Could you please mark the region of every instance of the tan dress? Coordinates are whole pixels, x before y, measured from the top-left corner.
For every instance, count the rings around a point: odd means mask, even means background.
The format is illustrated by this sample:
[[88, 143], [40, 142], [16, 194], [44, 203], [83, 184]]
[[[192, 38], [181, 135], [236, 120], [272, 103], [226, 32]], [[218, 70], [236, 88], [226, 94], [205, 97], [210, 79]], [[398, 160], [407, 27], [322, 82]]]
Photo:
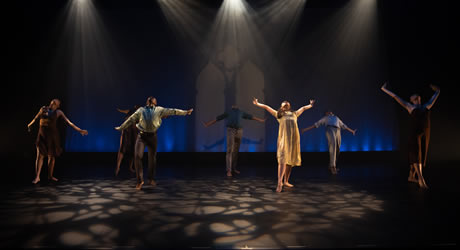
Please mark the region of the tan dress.
[[279, 123], [279, 131], [277, 145], [277, 159], [279, 164], [284, 164], [294, 166], [301, 166], [301, 161], [300, 136], [297, 121], [297, 116], [295, 112], [288, 111], [279, 119], [277, 119]]

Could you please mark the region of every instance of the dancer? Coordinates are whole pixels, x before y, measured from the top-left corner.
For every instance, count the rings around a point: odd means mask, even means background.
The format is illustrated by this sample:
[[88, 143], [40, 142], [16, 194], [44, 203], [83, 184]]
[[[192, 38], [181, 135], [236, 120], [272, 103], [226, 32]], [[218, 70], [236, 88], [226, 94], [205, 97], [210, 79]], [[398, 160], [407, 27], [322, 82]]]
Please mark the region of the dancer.
[[135, 165], [137, 180], [136, 190], [140, 190], [144, 184], [143, 171], [143, 166], [142, 161], [145, 148], [147, 145], [148, 153], [148, 171], [149, 185], [156, 186], [154, 178], [156, 167], [157, 136], [156, 132], [161, 125], [163, 117], [174, 115], [190, 115], [194, 109], [184, 110], [176, 109], [157, 106], [157, 99], [151, 96], [147, 98], [146, 106], [140, 108], [134, 113], [121, 125], [114, 128], [119, 131], [129, 128], [131, 124], [135, 123], [139, 133], [138, 133], [135, 145]]
[[[138, 131], [136, 125], [134, 122], [131, 126], [126, 129], [121, 131], [120, 144], [119, 150], [117, 156], [117, 164], [115, 172], [115, 176], [119, 176], [118, 175], [122, 161], [125, 156], [128, 157], [129, 166], [129, 170], [133, 173], [135, 172], [134, 167], [134, 150], [135, 146], [136, 138]], [[129, 118], [140, 106], [136, 105], [131, 109], [124, 110], [116, 108], [118, 111], [125, 114], [125, 120]]]
[[[428, 188], [422, 173], [422, 161], [425, 168], [430, 136], [430, 110], [440, 94], [440, 88], [434, 85], [430, 85], [431, 88], [435, 93], [428, 102], [422, 105], [420, 95], [414, 93], [410, 98], [410, 103], [405, 101], [394, 93], [387, 89], [387, 83], [384, 83], [381, 89], [383, 91], [393, 98], [408, 111], [411, 117], [411, 127], [409, 139], [409, 158], [410, 168], [408, 180], [410, 182], [417, 182], [421, 188]], [[422, 143], [425, 144], [424, 151], [422, 153]], [[424, 155], [423, 160], [422, 159], [422, 155]]]
[[291, 104], [287, 101], [283, 101], [280, 108], [277, 111], [267, 105], [259, 103], [255, 97], [252, 104], [264, 109], [276, 118], [279, 123], [279, 130], [277, 144], [278, 175], [278, 182], [276, 192], [281, 192], [283, 186], [292, 187], [294, 186], [288, 182], [290, 177], [293, 166], [301, 166], [301, 160], [300, 137], [297, 122], [297, 118], [306, 110], [312, 108], [315, 101], [310, 99], [310, 104], [302, 107], [295, 111], [291, 111]]
[[341, 140], [341, 129], [345, 129], [354, 135], [357, 130], [353, 130], [343, 123], [340, 118], [336, 116], [332, 111], [326, 111], [324, 117], [309, 127], [302, 129], [302, 133], [303, 133], [314, 128], [317, 128], [322, 125], [326, 127], [326, 135], [328, 143], [329, 156], [330, 160], [329, 165], [329, 169], [332, 174], [337, 174], [338, 169], [336, 167], [336, 163], [338, 156], [340, 152]]
[[54, 181], [59, 181], [53, 175], [56, 157], [62, 153], [62, 149], [60, 145], [60, 141], [59, 132], [57, 126], [57, 121], [61, 116], [67, 124], [84, 136], [88, 134], [88, 130], [82, 130], [71, 122], [59, 108], [61, 102], [57, 99], [53, 99], [48, 106], [43, 106], [34, 118], [28, 125], [28, 131], [31, 132], [31, 127], [38, 118], [39, 120], [39, 130], [36, 141], [37, 157], [36, 155], [35, 170], [36, 176], [32, 183], [35, 184], [40, 181], [40, 174], [45, 156], [48, 156], [48, 179]]
[[242, 119], [254, 120], [260, 122], [265, 122], [265, 119], [258, 118], [239, 109], [237, 105], [232, 105], [231, 110], [220, 115], [216, 117], [216, 119], [204, 123], [204, 127], [208, 127], [212, 125], [221, 120], [226, 119], [227, 135], [226, 167], [227, 176], [232, 178], [232, 172], [240, 175], [240, 171], [236, 169], [239, 149], [240, 147], [243, 131], [242, 123]]

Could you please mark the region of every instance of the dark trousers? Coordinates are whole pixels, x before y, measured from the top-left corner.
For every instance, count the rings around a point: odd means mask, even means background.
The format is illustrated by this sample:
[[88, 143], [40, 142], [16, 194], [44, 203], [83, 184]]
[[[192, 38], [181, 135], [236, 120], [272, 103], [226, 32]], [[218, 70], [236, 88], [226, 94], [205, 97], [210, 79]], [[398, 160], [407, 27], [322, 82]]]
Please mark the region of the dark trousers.
[[151, 133], [140, 132], [137, 137], [135, 145], [135, 165], [137, 181], [139, 183], [143, 182], [144, 178], [143, 177], [143, 158], [145, 147], [147, 147], [148, 151], [148, 176], [149, 180], [153, 180], [155, 175], [156, 167], [157, 140], [156, 132]]

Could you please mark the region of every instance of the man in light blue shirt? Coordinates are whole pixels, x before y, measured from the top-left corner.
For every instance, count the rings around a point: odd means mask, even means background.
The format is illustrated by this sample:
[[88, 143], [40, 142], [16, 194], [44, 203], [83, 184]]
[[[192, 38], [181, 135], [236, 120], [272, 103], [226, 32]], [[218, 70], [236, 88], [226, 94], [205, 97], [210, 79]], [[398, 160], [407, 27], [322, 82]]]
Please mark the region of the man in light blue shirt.
[[326, 126], [326, 135], [328, 142], [328, 147], [330, 159], [329, 168], [332, 174], [337, 174], [336, 162], [339, 152], [340, 154], [341, 136], [341, 129], [345, 129], [355, 135], [356, 131], [351, 129], [345, 124], [331, 111], [326, 111], [324, 117], [309, 127], [302, 129], [302, 133], [314, 128], [318, 128], [320, 126]]
[[154, 179], [156, 164], [157, 138], [156, 132], [161, 125], [162, 121], [162, 118], [173, 115], [179, 115], [183, 116], [192, 114], [193, 109], [186, 110], [158, 107], [156, 98], [152, 97], [147, 97], [146, 106], [137, 109], [121, 126], [114, 128], [120, 131], [128, 128], [131, 124], [135, 123], [139, 131], [135, 145], [135, 165], [137, 181], [136, 189], [140, 190], [144, 184], [143, 175], [143, 169], [142, 160], [145, 148], [147, 145], [148, 153], [148, 172], [149, 184], [156, 186]]

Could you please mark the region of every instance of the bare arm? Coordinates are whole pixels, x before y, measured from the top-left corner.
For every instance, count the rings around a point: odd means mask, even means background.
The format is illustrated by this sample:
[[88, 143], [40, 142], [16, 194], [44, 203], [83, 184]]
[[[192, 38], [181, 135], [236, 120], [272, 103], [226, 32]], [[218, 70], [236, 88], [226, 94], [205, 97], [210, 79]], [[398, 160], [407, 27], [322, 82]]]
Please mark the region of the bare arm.
[[83, 136], [88, 134], [88, 131], [87, 130], [83, 130], [78, 127], [69, 120], [61, 110], [57, 110], [58, 117], [61, 116], [67, 123], [68, 124], [82, 135], [83, 135]]
[[355, 135], [355, 134], [357, 130], [358, 129], [353, 130], [348, 127], [345, 128], [345, 129], [354, 135]]
[[264, 109], [268, 112], [275, 117], [277, 116], [277, 111], [272, 108], [269, 106], [258, 102], [258, 99], [254, 98], [253, 100], [253, 104], [256, 105], [256, 106]]
[[297, 117], [301, 115], [304, 111], [309, 109], [313, 107], [313, 105], [315, 102], [315, 100], [310, 100], [310, 104], [304, 106], [300, 108], [295, 112]]
[[308, 131], [314, 128], [316, 128], [316, 126], [314, 125], [312, 125], [308, 127], [303, 129], [302, 130], [301, 132], [303, 133]]
[[267, 120], [266, 119], [265, 117], [264, 119], [253, 116], [252, 119], [253, 120], [263, 123]]
[[39, 117], [42, 113], [43, 111], [43, 110], [41, 107], [40, 109], [36, 115], [33, 119], [28, 125], [28, 130], [30, 133], [31, 127]]
[[432, 85], [431, 83], [430, 87], [435, 91], [435, 93], [429, 101], [429, 102], [425, 104], [425, 106], [427, 109], [431, 109], [434, 104], [436, 101], [440, 93], [440, 88], [435, 85]]
[[123, 109], [116, 108], [118, 109], [116, 110], [122, 113], [127, 114], [129, 113], [129, 110]]
[[210, 121], [209, 121], [205, 123], [204, 121], [203, 124], [205, 127], [208, 127], [216, 123], [218, 121], [215, 119]]
[[387, 89], [386, 87], [387, 83], [383, 83], [385, 84], [380, 89], [389, 95], [393, 98], [410, 113], [412, 112], [415, 107], [411, 104], [410, 103], [405, 101], [395, 94]]

